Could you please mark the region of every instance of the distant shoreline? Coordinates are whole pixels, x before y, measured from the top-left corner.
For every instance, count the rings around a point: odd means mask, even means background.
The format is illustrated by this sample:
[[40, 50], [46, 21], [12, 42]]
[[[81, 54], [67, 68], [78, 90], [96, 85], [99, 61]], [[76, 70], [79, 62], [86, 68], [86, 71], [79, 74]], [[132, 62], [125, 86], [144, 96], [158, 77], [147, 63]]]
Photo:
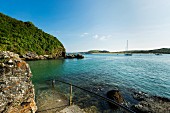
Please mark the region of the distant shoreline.
[[[84, 53], [87, 54], [126, 54], [124, 53], [115, 53], [112, 52], [108, 53]], [[156, 54], [154, 53], [132, 53], [135, 54]]]
[[112, 52], [105, 50], [92, 50], [85, 52], [80, 52], [78, 53], [91, 54], [123, 54], [127, 53], [138, 54], [170, 54], [170, 48], [159, 48], [161, 49], [147, 50], [134, 50], [126, 51]]

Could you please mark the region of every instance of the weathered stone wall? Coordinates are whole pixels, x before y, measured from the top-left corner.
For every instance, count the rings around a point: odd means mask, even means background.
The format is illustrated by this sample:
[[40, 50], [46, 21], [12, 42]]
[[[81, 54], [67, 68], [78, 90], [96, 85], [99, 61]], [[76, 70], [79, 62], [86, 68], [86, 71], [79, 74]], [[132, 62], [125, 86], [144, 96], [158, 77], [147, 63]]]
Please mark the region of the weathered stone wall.
[[37, 109], [34, 99], [35, 99], [34, 88], [34, 87], [30, 79], [31, 75], [32, 76], [29, 66], [26, 62], [21, 60], [18, 55], [11, 52], [5, 51], [0, 51], [0, 112], [5, 113], [35, 113], [35, 112]]

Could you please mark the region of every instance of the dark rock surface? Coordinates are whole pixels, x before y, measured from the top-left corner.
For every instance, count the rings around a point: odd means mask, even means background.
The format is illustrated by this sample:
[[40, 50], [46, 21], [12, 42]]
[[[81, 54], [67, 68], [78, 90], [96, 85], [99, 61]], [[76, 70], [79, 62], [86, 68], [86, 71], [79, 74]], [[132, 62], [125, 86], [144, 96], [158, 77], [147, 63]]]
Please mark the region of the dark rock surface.
[[156, 96], [152, 96], [146, 93], [140, 91], [138, 92], [134, 92], [133, 97], [137, 100], [139, 100], [139, 103], [135, 105], [132, 106], [132, 109], [137, 112], [140, 113], [170, 113], [170, 99], [162, 97]]
[[79, 59], [83, 59], [85, 57], [83, 55], [79, 54], [68, 54], [67, 56], [66, 54], [66, 59], [72, 59], [76, 58]]
[[0, 112], [3, 113], [35, 113], [37, 109], [36, 105], [34, 99], [35, 101], [34, 87], [30, 79], [32, 75], [28, 64], [20, 59], [18, 54], [15, 54], [11, 52], [7, 51], [0, 51]]
[[[107, 96], [108, 98], [113, 100], [120, 104], [123, 104], [124, 102], [124, 100], [119, 90], [112, 90], [107, 92]], [[115, 109], [119, 108], [119, 107], [113, 104], [109, 103], [112, 108]]]
[[76, 57], [77, 59], [81, 59], [85, 57], [84, 56], [80, 54], [77, 54]]

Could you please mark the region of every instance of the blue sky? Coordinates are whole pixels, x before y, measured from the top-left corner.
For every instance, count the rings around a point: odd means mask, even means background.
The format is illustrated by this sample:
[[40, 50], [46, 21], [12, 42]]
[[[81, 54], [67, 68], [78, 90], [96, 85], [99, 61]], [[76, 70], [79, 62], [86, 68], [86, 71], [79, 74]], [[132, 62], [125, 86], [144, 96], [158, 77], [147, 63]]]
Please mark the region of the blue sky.
[[27, 21], [31, 21], [38, 27], [46, 32], [51, 34], [57, 37], [64, 45], [68, 53], [69, 52], [86, 51], [94, 49], [114, 51], [118, 51], [125, 50], [126, 44], [126, 40], [129, 40], [129, 50], [154, 49], [159, 48], [166, 47], [170, 48], [170, 0], [0, 0], [0, 12], [20, 20]]

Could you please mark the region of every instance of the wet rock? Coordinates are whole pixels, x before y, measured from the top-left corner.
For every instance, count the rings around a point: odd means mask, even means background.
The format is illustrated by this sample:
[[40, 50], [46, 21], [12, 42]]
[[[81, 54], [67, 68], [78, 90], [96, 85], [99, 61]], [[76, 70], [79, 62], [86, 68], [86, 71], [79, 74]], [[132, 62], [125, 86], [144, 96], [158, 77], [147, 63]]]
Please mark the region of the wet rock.
[[85, 57], [84, 56], [80, 54], [77, 54], [76, 57], [77, 59], [81, 59]]
[[38, 92], [37, 98], [36, 96], [36, 99], [38, 110], [37, 112], [44, 113], [57, 113], [54, 111], [59, 111], [63, 109], [69, 105], [69, 101], [67, 100], [69, 100], [64, 94], [58, 93], [58, 91], [54, 89], [51, 89], [47, 88], [46, 90], [45, 86], [42, 90], [42, 87], [40, 91], [40, 89], [36, 92]]
[[139, 100], [139, 103], [135, 105], [132, 106], [132, 109], [137, 112], [144, 113], [170, 113], [170, 99], [162, 97], [156, 96], [151, 96], [146, 93], [142, 92], [134, 92], [134, 93], [133, 97], [138, 100]]
[[69, 54], [65, 56], [67, 57], [65, 58], [71, 59], [75, 58], [75, 55], [73, 54]]
[[[34, 99], [35, 94], [34, 93], [34, 87], [30, 79], [31, 75], [32, 76], [29, 66], [26, 62], [21, 60], [18, 55], [8, 51], [0, 51], [0, 112], [3, 113], [31, 113], [29, 112], [35, 113], [35, 112], [37, 109]], [[23, 103], [27, 103], [28, 104], [23, 104]]]
[[140, 91], [138, 92], [134, 92], [133, 97], [135, 99], [139, 101], [141, 101], [147, 98], [149, 98], [149, 95], [146, 93]]
[[[112, 90], [107, 92], [107, 96], [108, 98], [113, 100], [117, 102], [118, 103], [122, 104], [124, 101], [124, 100], [119, 90]], [[113, 104], [109, 103], [112, 108], [114, 109], [118, 109], [118, 106], [117, 106]]]
[[85, 57], [83, 55], [79, 54], [70, 54], [66, 55], [67, 60], [68, 59], [72, 59], [76, 58], [79, 59], [83, 59]]

